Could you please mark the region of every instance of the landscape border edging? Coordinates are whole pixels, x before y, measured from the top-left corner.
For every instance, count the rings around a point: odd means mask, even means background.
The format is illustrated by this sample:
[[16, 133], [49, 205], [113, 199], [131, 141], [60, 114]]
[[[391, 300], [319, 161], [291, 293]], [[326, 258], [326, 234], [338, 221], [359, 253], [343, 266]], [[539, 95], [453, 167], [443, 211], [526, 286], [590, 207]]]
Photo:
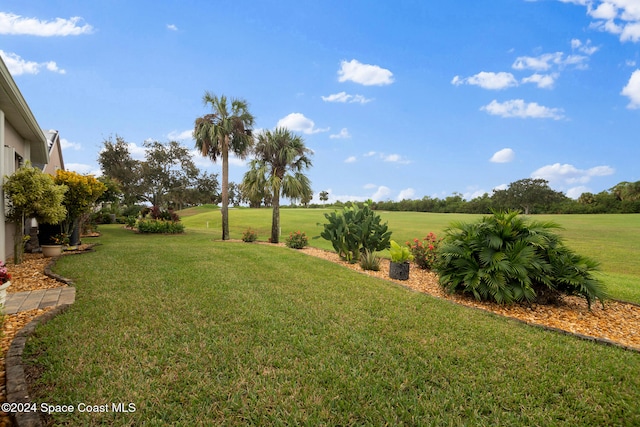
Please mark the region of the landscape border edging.
[[[5, 357], [6, 386], [7, 398], [7, 403], [30, 403], [31, 401], [22, 361], [22, 357], [27, 340], [35, 331], [36, 327], [46, 323], [69, 308], [71, 304], [64, 304], [57, 307], [36, 317], [21, 329], [15, 336]], [[26, 426], [33, 427], [38, 427], [43, 425], [38, 411], [32, 412], [13, 412], [11, 414], [17, 426], [22, 427]]]

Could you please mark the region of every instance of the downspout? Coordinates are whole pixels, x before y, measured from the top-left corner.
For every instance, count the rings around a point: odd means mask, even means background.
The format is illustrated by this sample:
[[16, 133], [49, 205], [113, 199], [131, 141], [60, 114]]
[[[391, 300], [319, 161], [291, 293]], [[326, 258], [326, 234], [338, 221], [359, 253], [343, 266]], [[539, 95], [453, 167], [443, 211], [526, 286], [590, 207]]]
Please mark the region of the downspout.
[[[3, 185], [0, 189], [0, 260], [5, 262], [6, 252], [6, 232], [5, 199]], [[0, 109], [0, 180], [1, 180], [0, 184], [4, 184], [5, 167], [5, 116], [3, 110]]]

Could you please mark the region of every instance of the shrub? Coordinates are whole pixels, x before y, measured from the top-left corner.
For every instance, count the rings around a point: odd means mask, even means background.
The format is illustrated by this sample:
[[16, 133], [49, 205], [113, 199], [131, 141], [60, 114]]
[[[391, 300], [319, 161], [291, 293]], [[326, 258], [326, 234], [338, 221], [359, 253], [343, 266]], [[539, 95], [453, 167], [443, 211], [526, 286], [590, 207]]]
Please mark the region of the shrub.
[[332, 212], [331, 214], [325, 213], [325, 217], [329, 222], [324, 225], [324, 229], [320, 235], [325, 239], [330, 241], [334, 249], [340, 257], [350, 262], [357, 262], [361, 254], [367, 250], [371, 252], [380, 251], [388, 248], [391, 234], [386, 223], [381, 224], [381, 217], [371, 209], [371, 201], [367, 201], [362, 208], [355, 206], [344, 207], [341, 213]]
[[[156, 206], [153, 206], [147, 214], [153, 219], [169, 221], [178, 222], [180, 219], [179, 215], [175, 213], [172, 209], [167, 210], [163, 210]], [[143, 214], [145, 216], [147, 215]]]
[[91, 222], [92, 222], [96, 224], [109, 224], [111, 221], [109, 214], [109, 212], [105, 211], [100, 211], [92, 214], [91, 214], [90, 218]]
[[130, 205], [125, 208], [122, 213], [123, 216], [127, 217], [131, 216], [136, 217], [140, 214], [143, 208], [143, 206], [137, 205]]
[[250, 243], [250, 242], [254, 242], [256, 241], [258, 237], [257, 232], [249, 228], [243, 233], [242, 237], [242, 241]]
[[295, 249], [302, 249], [308, 245], [308, 238], [304, 232], [297, 231], [289, 234], [289, 235], [286, 239], [285, 243], [287, 247]]
[[380, 271], [380, 258], [373, 252], [365, 250], [360, 259], [360, 265], [363, 270]]
[[180, 221], [180, 217], [172, 210], [163, 210], [156, 206], [150, 207], [145, 207], [140, 210], [140, 217], [136, 219], [132, 216], [128, 216], [125, 221], [127, 226], [136, 227], [140, 233], [176, 234], [184, 232], [184, 226]]
[[133, 216], [127, 216], [125, 219], [125, 225], [130, 228], [135, 228], [137, 220], [137, 217]]
[[139, 219], [136, 224], [137, 228], [140, 233], [149, 233], [172, 234], [178, 234], [184, 232], [184, 225], [180, 222], [174, 221], [170, 221], [154, 219]]
[[423, 243], [417, 238], [413, 240], [413, 245], [409, 242], [405, 243], [410, 247], [410, 251], [414, 258], [414, 261], [419, 268], [424, 269], [432, 269], [436, 261], [436, 253], [442, 239], [438, 239], [434, 233], [430, 232], [423, 240]]
[[525, 300], [544, 303], [548, 296], [554, 297], [563, 294], [584, 296], [590, 308], [593, 299], [602, 301], [608, 297], [603, 283], [592, 276], [592, 272], [597, 269], [598, 263], [586, 257], [575, 254], [564, 245], [560, 237], [551, 230], [561, 228], [553, 222], [527, 222], [518, 216], [518, 211], [505, 212], [496, 212], [491, 216], [486, 216], [476, 223], [454, 223], [446, 231], [446, 236], [439, 250], [435, 270], [439, 273], [441, 285], [449, 292], [472, 293], [477, 299], [508, 303]]

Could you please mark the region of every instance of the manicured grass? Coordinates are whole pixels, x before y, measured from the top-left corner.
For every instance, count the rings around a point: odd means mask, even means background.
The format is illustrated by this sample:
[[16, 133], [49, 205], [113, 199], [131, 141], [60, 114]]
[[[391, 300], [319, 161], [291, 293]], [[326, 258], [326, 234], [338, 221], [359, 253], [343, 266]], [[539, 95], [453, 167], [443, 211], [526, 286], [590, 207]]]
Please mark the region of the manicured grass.
[[77, 302], [65, 313], [39, 328], [25, 349], [30, 359], [45, 367], [37, 396], [39, 401], [60, 404], [133, 402], [136, 413], [58, 414], [55, 422], [82, 425], [463, 425], [636, 425], [640, 424], [640, 354], [553, 333], [420, 294], [281, 247], [214, 241], [210, 232], [192, 231], [180, 236], [135, 235], [116, 226], [102, 226], [102, 244], [95, 253], [61, 258], [55, 272], [75, 279]]
[[[640, 214], [612, 215], [540, 215], [530, 216], [531, 220], [546, 221], [553, 221], [561, 225], [564, 229], [558, 231], [566, 240], [567, 245], [578, 253], [589, 256], [602, 264], [600, 276], [614, 298], [640, 303]], [[388, 222], [389, 228], [393, 233], [391, 238], [402, 244], [415, 238], [422, 238], [431, 231], [442, 237], [446, 228], [454, 221], [474, 222], [482, 215], [420, 213], [416, 212], [389, 212], [379, 211], [383, 220]], [[290, 232], [298, 230], [305, 231], [310, 238], [310, 245], [331, 250], [330, 242], [318, 237], [325, 222], [324, 213], [334, 209], [281, 209], [281, 223], [283, 240]], [[243, 209], [230, 209], [230, 229], [232, 238], [240, 239], [243, 232], [250, 227], [258, 231], [259, 240], [266, 240], [270, 234], [271, 220], [271, 209]], [[218, 209], [209, 207], [187, 212], [183, 220], [186, 226], [193, 229], [211, 232], [216, 238], [220, 238], [220, 214]], [[208, 220], [209, 228], [205, 228]]]

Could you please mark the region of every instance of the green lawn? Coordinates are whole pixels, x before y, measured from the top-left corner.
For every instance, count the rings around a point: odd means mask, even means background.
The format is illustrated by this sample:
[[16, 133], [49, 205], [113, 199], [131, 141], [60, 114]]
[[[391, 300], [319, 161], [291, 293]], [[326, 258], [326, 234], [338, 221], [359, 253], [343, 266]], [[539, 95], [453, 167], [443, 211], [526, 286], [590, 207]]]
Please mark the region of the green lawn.
[[[565, 237], [569, 247], [581, 254], [589, 256], [601, 263], [600, 277], [604, 281], [614, 298], [640, 303], [640, 214], [612, 215], [550, 215], [530, 216], [532, 220], [546, 221], [551, 220], [561, 225], [564, 229], [558, 232]], [[418, 212], [378, 212], [389, 225], [389, 229], [393, 232], [392, 238], [401, 244], [415, 238], [422, 238], [431, 231], [441, 236], [452, 221], [473, 222], [481, 215], [420, 213]], [[326, 249], [332, 249], [329, 242], [319, 237], [325, 219], [323, 214], [334, 209], [281, 209], [281, 229], [283, 238], [293, 231], [305, 231], [310, 238], [310, 245]], [[258, 231], [259, 240], [266, 240], [270, 236], [271, 216], [271, 209], [239, 209], [230, 209], [230, 232], [232, 238], [240, 239], [244, 231], [250, 227]], [[185, 225], [189, 228], [212, 233], [213, 237], [220, 238], [221, 233], [220, 214], [218, 208], [207, 207], [198, 207], [183, 213]]]
[[[78, 297], [72, 308], [37, 330], [25, 349], [27, 360], [45, 368], [35, 394], [38, 401], [53, 404], [88, 404], [135, 403], [135, 413], [75, 413], [56, 415], [55, 424], [86, 425], [457, 425], [640, 425], [640, 354], [520, 324], [511, 320], [430, 297], [282, 247], [213, 241], [219, 237], [203, 228], [174, 236], [136, 235], [117, 226], [102, 226], [97, 252], [59, 259], [55, 272], [74, 279]], [[231, 214], [233, 237], [238, 237], [239, 209]], [[285, 224], [289, 215], [301, 211], [284, 212]]]

